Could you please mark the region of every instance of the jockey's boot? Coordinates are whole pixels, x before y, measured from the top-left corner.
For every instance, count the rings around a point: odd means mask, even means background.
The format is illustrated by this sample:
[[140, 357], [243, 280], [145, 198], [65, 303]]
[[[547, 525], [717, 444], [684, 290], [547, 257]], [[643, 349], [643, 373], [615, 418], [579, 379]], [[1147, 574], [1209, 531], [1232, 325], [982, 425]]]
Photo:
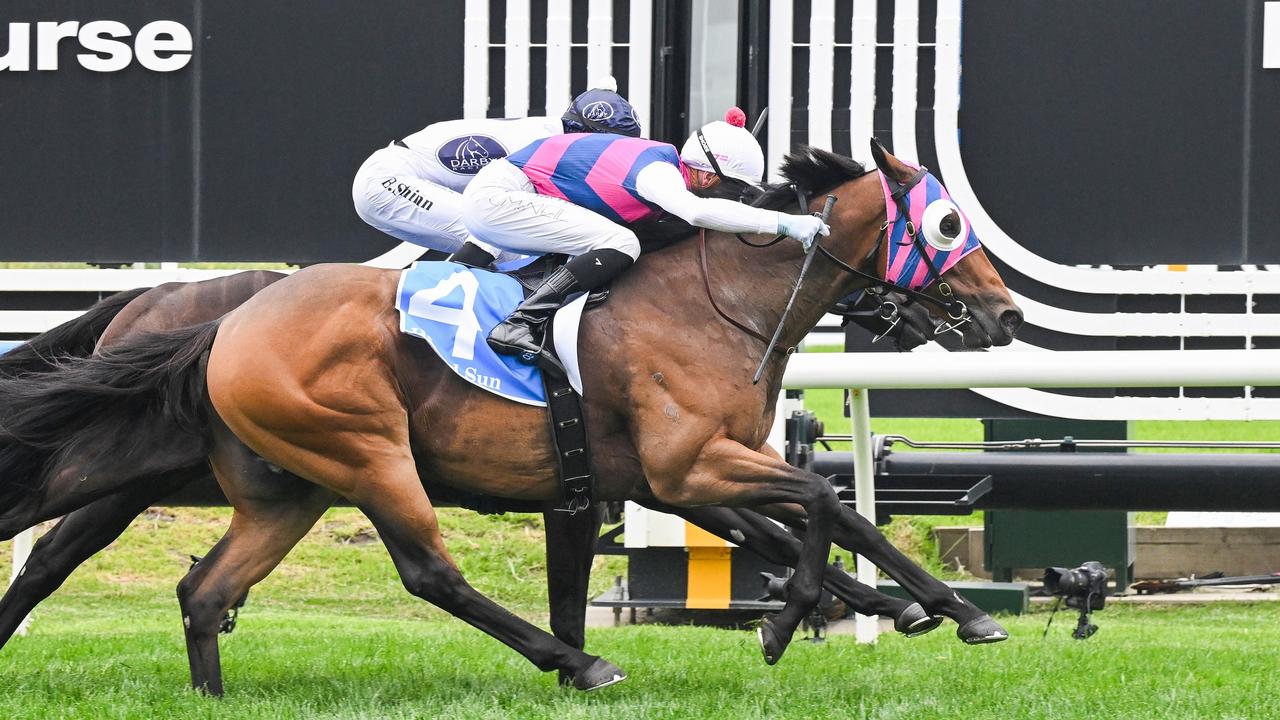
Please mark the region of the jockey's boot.
[[473, 269], [489, 269], [496, 259], [495, 255], [471, 241], [467, 241], [456, 251], [448, 257], [446, 261], [457, 263]]
[[488, 345], [499, 354], [517, 356], [522, 363], [536, 364], [541, 356], [559, 368], [553, 354], [544, 352], [545, 332], [548, 320], [564, 302], [567, 296], [582, 289], [574, 275], [567, 268], [562, 266], [553, 271], [532, 294], [521, 303], [513, 313], [491, 331], [487, 338]]

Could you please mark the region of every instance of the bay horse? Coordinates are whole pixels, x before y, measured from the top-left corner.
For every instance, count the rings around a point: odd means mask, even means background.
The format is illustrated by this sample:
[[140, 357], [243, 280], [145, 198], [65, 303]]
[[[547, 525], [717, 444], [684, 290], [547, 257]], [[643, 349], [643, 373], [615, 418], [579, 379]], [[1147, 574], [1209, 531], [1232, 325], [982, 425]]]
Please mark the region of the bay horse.
[[[485, 395], [459, 380], [419, 343], [399, 335], [391, 299], [398, 273], [351, 267], [315, 266], [271, 286], [220, 321], [127, 343], [112, 353], [69, 364], [25, 392], [23, 400], [61, 398], [44, 422], [74, 418], [68, 404], [105, 412], [123, 424], [163, 409], [169, 421], [194, 429], [211, 404], [212, 467], [235, 510], [229, 532], [179, 586], [194, 685], [221, 692], [216, 632], [221, 615], [248, 587], [266, 575], [338, 494], [360, 507], [379, 529], [407, 588], [511, 645], [543, 670], [559, 669], [586, 691], [624, 678], [613, 664], [574, 649], [502, 610], [467, 585], [445, 551], [421, 475], [459, 489], [518, 499], [554, 499], [556, 492], [553, 451], [539, 412]], [[930, 609], [951, 617], [978, 640], [1005, 636], [997, 624], [897, 553], [867, 521], [839, 505], [828, 483], [761, 451], [787, 355], [770, 356], [762, 385], [746, 383], [761, 347], [738, 327], [776, 324], [800, 263], [800, 249], [788, 244], [763, 250], [744, 249], [727, 236], [709, 233], [705, 244], [716, 251], [718, 271], [708, 285], [737, 315], [736, 323], [714, 319], [713, 300], [697, 283], [696, 246], [686, 241], [647, 256], [615, 284], [613, 300], [585, 317], [582, 342], [592, 361], [586, 373], [586, 399], [601, 499], [655, 498], [680, 507], [708, 504], [756, 506], [804, 527], [804, 539], [784, 610], [760, 628], [765, 660], [776, 663], [799, 622], [815, 604], [830, 537], [874, 560]], [[794, 321], [782, 340], [794, 345], [830, 304], [867, 282], [837, 266], [873, 262], [884, 208], [879, 179], [849, 160], [812, 150], [789, 159], [786, 173], [809, 193], [831, 192], [842, 199], [825, 252], [836, 262], [818, 264], [795, 305]], [[967, 332], [984, 344], [1008, 343], [1022, 318], [980, 250], [967, 256], [948, 273], [949, 288], [973, 313]], [[261, 457], [299, 477], [298, 483], [266, 482], [247, 469], [236, 436]], [[880, 151], [876, 156], [882, 173], [903, 184], [915, 171]], [[42, 420], [21, 411], [6, 418], [5, 427], [40, 426]]]
[[[86, 356], [141, 335], [193, 325], [220, 317], [285, 274], [268, 271], [248, 271], [198, 282], [166, 284], [117, 293], [97, 303], [80, 316], [31, 339], [0, 358], [0, 376], [9, 377], [56, 370], [61, 359]], [[115, 540], [139, 514], [190, 484], [213, 481], [201, 451], [191, 449], [186, 458], [174, 458], [171, 444], [152, 437], [152, 453], [166, 453], [174, 469], [145, 476], [118, 479], [121, 487], [67, 514], [37, 541], [27, 562], [0, 599], [0, 648], [5, 645], [27, 615], [64, 582], [74, 569]], [[599, 528], [599, 514], [544, 511], [551, 624], [554, 635], [573, 646], [583, 648], [587, 583]], [[737, 544], [775, 564], [792, 565], [800, 543], [773, 523], [748, 510], [721, 508], [668, 508], [654, 501], [644, 503], [652, 509], [676, 513], [703, 529]], [[876, 593], [832, 566], [824, 576], [824, 587], [857, 612], [892, 617], [898, 631], [913, 637], [933, 629], [941, 620], [926, 614], [918, 604]], [[871, 304], [852, 318], [873, 334], [891, 336], [902, 350], [921, 344], [934, 327], [923, 306], [896, 298], [902, 319], [894, 323]], [[494, 512], [503, 506], [490, 503], [486, 509]]]

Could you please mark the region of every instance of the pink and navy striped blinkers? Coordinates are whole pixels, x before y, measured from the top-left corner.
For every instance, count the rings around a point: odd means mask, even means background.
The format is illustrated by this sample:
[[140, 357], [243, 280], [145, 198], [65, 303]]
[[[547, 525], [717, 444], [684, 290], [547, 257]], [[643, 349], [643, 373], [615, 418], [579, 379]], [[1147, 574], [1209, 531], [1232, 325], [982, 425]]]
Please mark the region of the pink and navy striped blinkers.
[[[901, 217], [897, 206], [892, 198], [892, 191], [882, 171], [880, 177], [886, 205], [887, 238], [884, 250], [884, 277], [888, 282], [918, 291], [930, 285], [933, 280], [928, 264], [921, 255], [922, 250], [928, 254], [939, 274], [944, 274], [962, 259], [981, 245], [966, 215], [952, 201], [948, 192], [932, 173], [928, 173], [906, 195], [905, 202], [909, 218]], [[943, 250], [925, 239], [936, 233], [937, 228], [925, 229], [925, 214], [930, 205], [938, 202], [947, 203], [956, 210], [962, 221], [962, 230], [967, 236], [952, 250]], [[930, 222], [947, 214], [930, 212]], [[920, 238], [918, 243], [908, 233], [908, 228]]]

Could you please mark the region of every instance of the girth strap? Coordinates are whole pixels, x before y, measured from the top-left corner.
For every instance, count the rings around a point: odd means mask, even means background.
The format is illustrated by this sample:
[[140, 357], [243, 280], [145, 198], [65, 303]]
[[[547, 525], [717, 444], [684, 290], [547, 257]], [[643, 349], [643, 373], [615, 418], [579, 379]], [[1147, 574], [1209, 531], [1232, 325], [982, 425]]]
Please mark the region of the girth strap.
[[[573, 514], [591, 507], [593, 502], [594, 480], [591, 470], [589, 446], [581, 398], [563, 374], [544, 368], [542, 375], [547, 401], [547, 416], [550, 423], [560, 483], [562, 506], [556, 509]], [[553, 329], [548, 327], [548, 335]]]

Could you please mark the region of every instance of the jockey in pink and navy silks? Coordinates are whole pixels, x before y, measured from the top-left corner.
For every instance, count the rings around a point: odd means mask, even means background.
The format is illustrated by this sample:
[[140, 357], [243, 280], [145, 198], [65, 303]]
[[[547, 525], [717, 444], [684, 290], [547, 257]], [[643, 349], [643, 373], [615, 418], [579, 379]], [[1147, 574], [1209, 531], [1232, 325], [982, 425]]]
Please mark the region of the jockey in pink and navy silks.
[[806, 243], [830, 230], [814, 216], [778, 213], [727, 200], [700, 197], [690, 189], [710, 189], [721, 175], [755, 185], [763, 176], [763, 154], [755, 138], [742, 127], [717, 120], [696, 131], [680, 151], [668, 144], [610, 134], [552, 136], [486, 166], [464, 192], [464, 221], [475, 239], [490, 252], [506, 251], [530, 254], [563, 253], [574, 257], [554, 272], [502, 323], [487, 338], [494, 350], [532, 363], [543, 356], [541, 334], [547, 320], [571, 293], [599, 289], [631, 265], [641, 252], [640, 240], [627, 225], [666, 211], [695, 226], [721, 231], [758, 234], [783, 233]]
[[[630, 104], [617, 93], [613, 78], [604, 78], [593, 88], [576, 97], [562, 116], [501, 119], [456, 120], [435, 123], [375, 151], [359, 168], [352, 185], [352, 197], [357, 214], [373, 227], [403, 241], [430, 249], [456, 254], [470, 236], [462, 220], [462, 192], [484, 166], [544, 137], [565, 133], [607, 132], [639, 137], [641, 131]], [[474, 258], [463, 252], [456, 261], [483, 266], [493, 259], [473, 251]], [[498, 263], [512, 261], [522, 256], [506, 252]]]

